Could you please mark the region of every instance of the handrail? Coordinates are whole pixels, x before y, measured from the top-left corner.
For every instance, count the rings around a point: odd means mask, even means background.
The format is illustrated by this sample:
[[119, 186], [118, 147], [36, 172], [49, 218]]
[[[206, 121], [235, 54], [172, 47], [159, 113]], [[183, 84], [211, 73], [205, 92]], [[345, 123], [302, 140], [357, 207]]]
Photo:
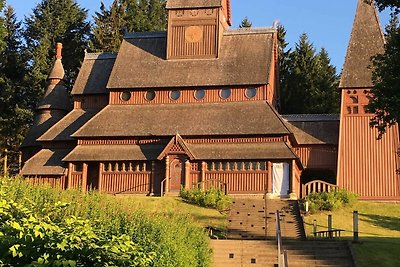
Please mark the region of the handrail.
[[336, 191], [337, 190], [340, 188], [337, 185], [333, 184], [320, 180], [314, 180], [302, 185], [302, 196], [303, 198], [314, 192], [318, 193], [319, 192], [330, 192], [332, 189]]
[[278, 250], [278, 266], [281, 267], [288, 267], [287, 251], [285, 250], [283, 250], [283, 246], [281, 230], [280, 219], [280, 214], [278, 209], [276, 212], [276, 235]]
[[226, 195], [228, 195], [228, 183], [225, 182], [221, 180], [215, 179], [207, 179], [209, 180], [205, 180], [197, 183], [197, 188], [201, 188], [200, 186], [201, 184], [205, 184], [206, 182], [210, 182], [212, 181], [217, 182], [222, 185], [223, 185], [224, 189], [225, 196]]
[[167, 179], [168, 178], [166, 178], [162, 180], [161, 185], [161, 195], [159, 196], [163, 197], [164, 195], [164, 189], [165, 183]]

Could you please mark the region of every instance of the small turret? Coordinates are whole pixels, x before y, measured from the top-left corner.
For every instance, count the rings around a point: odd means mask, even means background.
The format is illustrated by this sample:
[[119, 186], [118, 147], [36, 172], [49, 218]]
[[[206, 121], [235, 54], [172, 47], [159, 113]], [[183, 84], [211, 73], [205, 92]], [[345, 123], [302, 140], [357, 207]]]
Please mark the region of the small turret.
[[56, 59], [50, 74], [47, 79], [47, 89], [43, 98], [37, 106], [33, 125], [27, 134], [24, 141], [21, 146], [21, 149], [23, 153], [23, 163], [39, 151], [43, 146], [36, 140], [45, 132], [68, 113], [72, 109], [71, 105], [70, 96], [66, 85], [65, 74], [61, 59], [62, 59], [62, 43], [56, 43]]

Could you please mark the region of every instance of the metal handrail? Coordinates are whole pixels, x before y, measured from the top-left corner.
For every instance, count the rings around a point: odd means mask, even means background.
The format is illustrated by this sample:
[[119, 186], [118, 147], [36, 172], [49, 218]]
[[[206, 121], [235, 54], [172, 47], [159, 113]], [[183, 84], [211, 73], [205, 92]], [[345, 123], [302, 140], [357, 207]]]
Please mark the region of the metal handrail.
[[278, 266], [281, 267], [288, 267], [288, 263], [287, 252], [286, 250], [283, 250], [283, 244], [281, 231], [280, 218], [280, 214], [278, 209], [276, 212], [276, 235], [278, 250]]
[[225, 195], [228, 195], [228, 183], [225, 182], [221, 180], [215, 179], [207, 179], [209, 180], [205, 180], [197, 183], [197, 188], [199, 188], [201, 184], [205, 184], [207, 182], [213, 181], [218, 182], [218, 183], [223, 185], [224, 187], [224, 191]]
[[167, 179], [168, 178], [166, 178], [162, 180], [161, 185], [161, 197], [164, 196], [164, 189], [165, 183]]

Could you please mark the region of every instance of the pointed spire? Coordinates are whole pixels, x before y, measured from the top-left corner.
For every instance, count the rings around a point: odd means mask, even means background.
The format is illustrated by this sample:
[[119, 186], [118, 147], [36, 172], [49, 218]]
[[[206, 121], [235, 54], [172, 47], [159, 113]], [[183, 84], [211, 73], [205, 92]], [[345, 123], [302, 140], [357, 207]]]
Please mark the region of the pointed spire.
[[372, 88], [372, 81], [371, 77], [372, 73], [372, 66], [371, 57], [383, 52], [384, 46], [384, 38], [377, 11], [373, 0], [367, 3], [363, 0], [358, 0], [358, 5], [348, 48], [343, 69], [341, 81], [339, 87], [342, 88]]
[[62, 43], [57, 43], [56, 46], [56, 59], [52, 69], [48, 77], [48, 80], [56, 79], [57, 80], [61, 80], [65, 79], [65, 73], [61, 59], [62, 59], [62, 51], [63, 47]]

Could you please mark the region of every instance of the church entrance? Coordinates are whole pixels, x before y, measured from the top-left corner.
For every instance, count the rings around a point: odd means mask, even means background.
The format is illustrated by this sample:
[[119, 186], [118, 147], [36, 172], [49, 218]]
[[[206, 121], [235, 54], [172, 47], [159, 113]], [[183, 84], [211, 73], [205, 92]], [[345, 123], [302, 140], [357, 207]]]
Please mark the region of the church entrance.
[[99, 172], [100, 164], [98, 163], [90, 163], [88, 164], [87, 179], [87, 190], [98, 190], [99, 184]]
[[273, 174], [272, 175], [273, 181], [272, 186], [273, 184], [273, 194], [280, 196], [285, 196], [289, 195], [290, 190], [289, 185], [289, 179], [290, 175], [289, 168], [289, 164], [287, 163], [273, 163], [272, 170]]
[[175, 192], [179, 191], [181, 187], [184, 183], [184, 162], [181, 158], [176, 158], [171, 161], [170, 166], [170, 190], [171, 192]]

